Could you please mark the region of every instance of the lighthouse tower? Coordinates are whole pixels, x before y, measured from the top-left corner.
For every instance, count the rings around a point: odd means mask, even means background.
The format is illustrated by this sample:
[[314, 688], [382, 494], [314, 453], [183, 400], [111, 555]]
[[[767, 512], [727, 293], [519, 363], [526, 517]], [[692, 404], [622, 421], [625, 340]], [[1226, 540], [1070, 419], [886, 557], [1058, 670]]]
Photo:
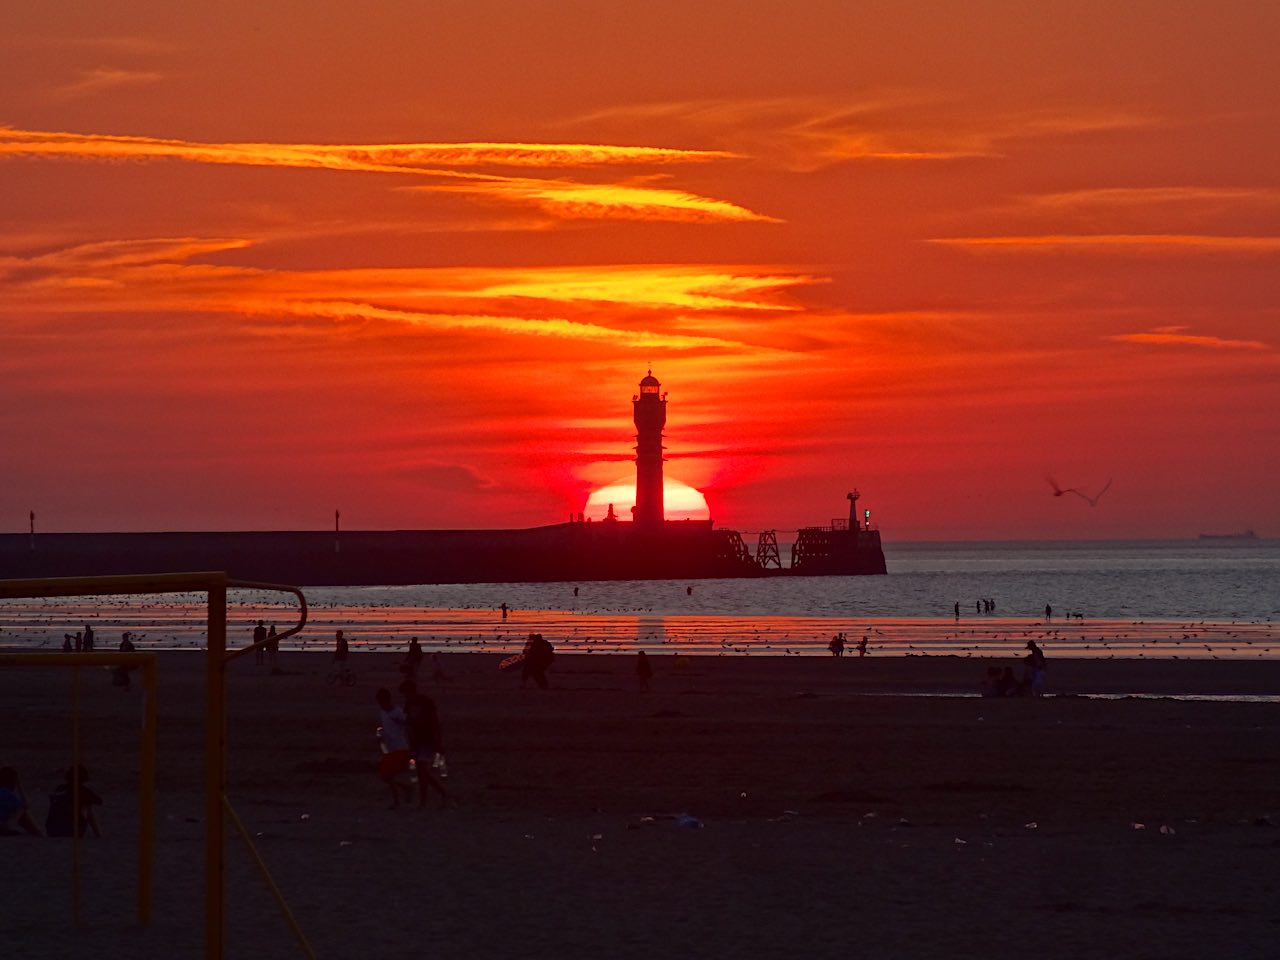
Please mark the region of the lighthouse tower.
[[661, 384], [650, 372], [640, 382], [640, 394], [633, 399], [633, 416], [636, 429], [636, 500], [633, 517], [637, 527], [660, 529], [664, 520], [663, 481], [663, 456], [662, 433], [666, 419], [666, 395], [660, 394]]

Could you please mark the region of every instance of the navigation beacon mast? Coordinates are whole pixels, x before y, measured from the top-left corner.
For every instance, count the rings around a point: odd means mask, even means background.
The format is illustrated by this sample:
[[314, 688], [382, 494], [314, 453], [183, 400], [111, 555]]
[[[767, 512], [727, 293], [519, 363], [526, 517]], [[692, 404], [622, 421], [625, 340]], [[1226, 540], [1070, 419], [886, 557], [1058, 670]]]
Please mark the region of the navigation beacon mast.
[[660, 528], [664, 522], [662, 433], [666, 418], [666, 395], [660, 394], [661, 384], [650, 371], [640, 382], [640, 394], [633, 398], [633, 417], [636, 428], [636, 499], [632, 518], [638, 527]]

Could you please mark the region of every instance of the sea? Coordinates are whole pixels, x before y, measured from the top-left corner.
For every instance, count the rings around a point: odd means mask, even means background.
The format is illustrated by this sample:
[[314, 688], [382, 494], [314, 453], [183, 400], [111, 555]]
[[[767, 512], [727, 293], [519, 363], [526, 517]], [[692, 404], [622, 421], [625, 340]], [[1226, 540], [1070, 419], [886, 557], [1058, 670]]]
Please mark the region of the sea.
[[[353, 649], [403, 649], [412, 636], [428, 651], [518, 652], [530, 633], [543, 633], [558, 649], [606, 652], [643, 650], [754, 656], [826, 655], [833, 636], [844, 634], [851, 655], [865, 637], [868, 654], [979, 656], [1007, 652], [1033, 638], [1062, 656], [1280, 658], [1280, 539], [1217, 539], [1186, 541], [1077, 541], [886, 543], [887, 576], [336, 587], [305, 588], [308, 618], [304, 630], [284, 642], [283, 650], [332, 647], [336, 630], [343, 630]], [[130, 631], [140, 649], [200, 647], [205, 640], [204, 599], [196, 594], [0, 601], [0, 645], [11, 650], [59, 649], [67, 636], [92, 623], [99, 649], [116, 649], [121, 632]], [[295, 600], [287, 595], [233, 590], [228, 609], [230, 644], [247, 643], [259, 618], [285, 631], [300, 617]]]

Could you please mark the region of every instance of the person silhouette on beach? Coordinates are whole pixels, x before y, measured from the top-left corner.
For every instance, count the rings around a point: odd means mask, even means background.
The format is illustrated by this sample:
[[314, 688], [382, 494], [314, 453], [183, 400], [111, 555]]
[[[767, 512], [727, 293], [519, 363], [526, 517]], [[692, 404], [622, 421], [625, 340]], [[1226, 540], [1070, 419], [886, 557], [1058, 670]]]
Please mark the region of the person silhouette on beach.
[[408, 772], [411, 755], [407, 729], [407, 719], [403, 709], [394, 703], [389, 689], [380, 687], [374, 696], [379, 709], [379, 721], [380, 739], [384, 752], [378, 766], [378, 774], [391, 792], [392, 801], [390, 805], [393, 809], [399, 807], [401, 791], [407, 803], [413, 795], [408, 784], [401, 779]]
[[843, 633], [836, 633], [828, 644], [828, 648], [834, 657], [843, 657], [845, 646], [845, 639]]
[[1007, 697], [1020, 696], [1022, 693], [1021, 685], [1015, 676], [1012, 667], [1005, 666], [1001, 673], [996, 685], [997, 696], [1002, 697]]
[[337, 630], [335, 637], [335, 648], [333, 658], [334, 661], [341, 664], [345, 664], [349, 655], [349, 644], [347, 639], [345, 638], [343, 630]]
[[452, 800], [451, 795], [435, 772], [436, 755], [443, 752], [441, 731], [436, 704], [431, 697], [418, 692], [416, 682], [412, 679], [405, 679], [399, 687], [405, 698], [404, 710], [410, 753], [414, 760], [418, 783], [419, 807], [426, 807], [430, 789], [434, 788], [440, 795], [440, 805], [443, 809]]
[[1051, 622], [1052, 618], [1052, 608], [1050, 604], [1046, 604], [1044, 614], [1046, 622]]
[[[113, 685], [122, 687], [127, 690], [131, 688], [131, 681], [130, 674], [135, 668], [131, 666], [119, 665], [113, 668]], [[120, 652], [134, 652], [136, 648], [132, 641], [130, 632], [124, 631], [119, 646]]]
[[65, 633], [62, 648], [62, 652], [72, 652], [74, 648], [72, 635], [68, 633]]
[[402, 674], [408, 679], [416, 681], [417, 675], [424, 653], [416, 636], [411, 638], [407, 652], [399, 669]]
[[84, 652], [94, 652], [95, 634], [91, 626], [86, 623], [83, 636], [83, 648]]
[[82, 652], [84, 649], [83, 636], [82, 632], [77, 631], [74, 636], [74, 648], [75, 652]]
[[1044, 653], [1033, 640], [1027, 642], [1026, 648], [1030, 653], [1024, 658], [1030, 675], [1029, 682], [1029, 691], [1032, 696], [1039, 697], [1044, 694], [1046, 668], [1047, 664]]
[[501, 613], [503, 622], [507, 620], [510, 608], [509, 608], [508, 604], [504, 601], [500, 606]]
[[860, 658], [867, 655], [868, 638], [864, 635], [859, 642], [857, 646], [858, 654]]
[[266, 643], [267, 657], [273, 673], [277, 672], [277, 661], [279, 649], [279, 642], [275, 625], [271, 624], [268, 629], [266, 637]]
[[990, 698], [1002, 696], [1001, 689], [1001, 669], [996, 666], [990, 666], [986, 672], [986, 676], [981, 688], [981, 696], [985, 698]]
[[960, 606], [959, 601], [956, 601], [954, 605], [954, 613], [955, 619], [957, 622], [960, 618]]
[[259, 620], [252, 633], [252, 641], [255, 647], [255, 663], [262, 666], [265, 662], [266, 656], [265, 642], [267, 637], [267, 633], [264, 621]]
[[86, 829], [90, 829], [95, 837], [101, 837], [101, 833], [93, 807], [103, 803], [103, 799], [88, 787], [89, 773], [83, 765], [75, 765], [66, 770], [64, 782], [55, 788], [51, 796], [45, 827], [46, 834], [51, 837], [69, 837], [73, 835], [76, 798], [78, 793], [78, 836], [84, 836]]
[[13, 836], [23, 832], [35, 836], [41, 836], [42, 832], [30, 814], [27, 800], [16, 768], [10, 766], [0, 767], [0, 836]]
[[639, 687], [642, 693], [650, 691], [650, 684], [652, 676], [652, 666], [648, 659], [645, 651], [642, 650], [637, 653], [636, 671]]
[[525, 687], [527, 679], [532, 678], [540, 689], [546, 689], [548, 685], [546, 672], [551, 665], [554, 655], [554, 651], [550, 643], [539, 633], [532, 633], [529, 637], [524, 649], [524, 659], [522, 663], [521, 687]]

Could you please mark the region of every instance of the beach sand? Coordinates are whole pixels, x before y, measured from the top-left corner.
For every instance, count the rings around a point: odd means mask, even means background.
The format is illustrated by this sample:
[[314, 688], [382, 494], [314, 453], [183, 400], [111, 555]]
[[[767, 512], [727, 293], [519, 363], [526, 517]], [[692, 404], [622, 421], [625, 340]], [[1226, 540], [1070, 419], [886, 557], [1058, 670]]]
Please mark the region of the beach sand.
[[[244, 658], [230, 668], [228, 792], [319, 957], [399, 958], [418, 951], [460, 957], [1063, 957], [1274, 957], [1280, 936], [1280, 808], [1280, 703], [1077, 697], [1069, 694], [1280, 694], [1280, 662], [1050, 661], [1051, 698], [998, 700], [933, 695], [973, 692], [988, 661], [947, 657], [737, 658], [653, 656], [653, 691], [638, 692], [631, 655], [558, 655], [548, 690], [519, 689], [519, 676], [497, 671], [498, 655], [446, 654], [447, 685], [423, 684], [439, 703], [455, 809], [386, 809], [388, 797], [377, 778], [374, 689], [399, 681], [392, 654], [355, 654], [356, 687], [327, 686], [328, 655], [287, 652], [276, 677]], [[107, 804], [99, 815], [107, 836], [83, 843], [83, 922], [71, 923], [71, 843], [6, 837], [0, 915], [9, 954], [26, 958], [203, 956], [203, 655], [177, 651], [160, 653], [160, 750], [156, 920], [146, 931], [133, 926], [140, 691], [113, 688], [104, 669], [81, 669], [79, 692], [83, 758]], [[72, 749], [71, 671], [0, 669], [5, 718], [0, 763], [18, 766], [39, 822]], [[238, 837], [228, 831], [228, 957], [302, 956]], [[678, 825], [683, 813], [699, 818], [700, 829]]]

